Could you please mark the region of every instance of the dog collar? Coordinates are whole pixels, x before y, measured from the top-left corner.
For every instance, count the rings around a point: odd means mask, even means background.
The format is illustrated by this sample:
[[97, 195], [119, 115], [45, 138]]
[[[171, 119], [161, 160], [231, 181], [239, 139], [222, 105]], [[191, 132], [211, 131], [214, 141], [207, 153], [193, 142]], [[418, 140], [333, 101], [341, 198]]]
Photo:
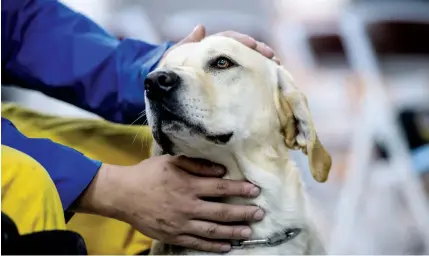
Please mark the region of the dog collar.
[[279, 245], [287, 242], [293, 239], [300, 234], [301, 230], [301, 228], [291, 228], [285, 230], [281, 232], [276, 233], [269, 237], [264, 239], [242, 240], [233, 240], [232, 243], [232, 249], [241, 249], [249, 247], [255, 247], [260, 246], [271, 247]]

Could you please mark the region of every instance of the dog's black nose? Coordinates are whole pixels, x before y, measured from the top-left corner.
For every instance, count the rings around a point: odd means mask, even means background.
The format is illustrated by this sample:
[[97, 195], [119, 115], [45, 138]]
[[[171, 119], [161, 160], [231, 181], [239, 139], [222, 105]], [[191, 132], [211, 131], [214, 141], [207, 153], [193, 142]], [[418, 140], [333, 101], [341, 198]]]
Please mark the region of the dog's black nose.
[[164, 97], [173, 89], [178, 85], [180, 81], [179, 76], [175, 73], [171, 71], [157, 71], [149, 74], [146, 78], [144, 82], [146, 93], [148, 98], [153, 99], [159, 99]]

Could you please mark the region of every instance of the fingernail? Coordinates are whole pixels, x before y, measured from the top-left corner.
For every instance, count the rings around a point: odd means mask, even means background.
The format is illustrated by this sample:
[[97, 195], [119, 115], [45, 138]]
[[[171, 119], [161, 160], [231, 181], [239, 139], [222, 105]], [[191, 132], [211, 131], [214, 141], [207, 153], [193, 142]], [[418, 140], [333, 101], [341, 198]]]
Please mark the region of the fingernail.
[[250, 191], [250, 195], [254, 197], [259, 195], [260, 193], [260, 189], [257, 187], [253, 187]]
[[254, 217], [253, 215], [254, 220], [262, 220], [264, 216], [264, 212], [261, 210], [257, 210], [254, 215]]
[[242, 230], [241, 233], [242, 238], [247, 238], [251, 237], [252, 231], [250, 228], [246, 228]]
[[226, 170], [224, 167], [218, 166], [215, 168], [215, 172], [219, 174], [223, 174], [227, 171]]
[[222, 245], [220, 249], [222, 250], [220, 251], [227, 252], [231, 250], [231, 245]]
[[192, 32], [194, 32], [202, 25], [200, 24], [199, 24], [195, 26]]

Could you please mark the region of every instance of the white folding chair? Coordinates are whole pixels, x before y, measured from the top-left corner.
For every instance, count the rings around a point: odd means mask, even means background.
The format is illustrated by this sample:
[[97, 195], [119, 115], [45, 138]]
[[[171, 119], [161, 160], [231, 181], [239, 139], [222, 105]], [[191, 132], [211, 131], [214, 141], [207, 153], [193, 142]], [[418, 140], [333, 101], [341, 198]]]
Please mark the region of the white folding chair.
[[429, 23], [429, 4], [418, 2], [407, 1], [400, 2], [390, 1], [377, 4], [373, 2], [366, 5], [352, 7], [345, 12], [341, 21], [341, 29], [346, 51], [350, 60], [352, 68], [363, 78], [365, 92], [362, 102], [359, 120], [356, 124], [356, 128], [352, 143], [352, 158], [349, 165], [348, 176], [345, 182], [337, 208], [334, 228], [330, 239], [331, 243], [328, 249], [329, 253], [336, 254], [361, 253], [355, 251], [351, 253], [349, 249], [350, 242], [358, 238], [354, 237], [354, 224], [359, 215], [359, 204], [362, 200], [361, 196], [368, 181], [372, 174], [374, 167], [371, 162], [375, 139], [383, 143], [389, 152], [390, 170], [390, 175], [396, 175], [397, 179], [392, 179], [398, 185], [408, 204], [409, 210], [425, 243], [426, 249], [429, 250], [429, 205], [417, 176], [413, 173], [409, 149], [400, 126], [395, 121], [395, 110], [389, 101], [383, 84], [381, 68], [378, 62], [374, 48], [366, 31], [368, 25], [383, 21], [407, 21]]

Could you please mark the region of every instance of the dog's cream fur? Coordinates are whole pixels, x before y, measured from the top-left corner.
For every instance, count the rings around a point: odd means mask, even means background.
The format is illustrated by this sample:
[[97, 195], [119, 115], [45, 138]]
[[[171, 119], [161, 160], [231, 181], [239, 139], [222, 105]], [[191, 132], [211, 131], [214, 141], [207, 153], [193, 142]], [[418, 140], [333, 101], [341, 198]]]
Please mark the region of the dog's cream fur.
[[[256, 204], [265, 210], [265, 219], [251, 224], [254, 238], [265, 238], [284, 229], [298, 227], [303, 231], [294, 239], [275, 247], [258, 247], [232, 251], [228, 254], [324, 254], [324, 248], [312, 220], [305, 194], [302, 186], [300, 174], [288, 154], [289, 150], [298, 149], [308, 155], [311, 170], [314, 178], [323, 183], [327, 178], [331, 163], [331, 159], [320, 143], [316, 135], [305, 97], [293, 84], [292, 80], [285, 69], [251, 49], [232, 39], [218, 36], [211, 36], [198, 43], [185, 44], [173, 49], [154, 71], [167, 70], [177, 73], [182, 81], [175, 100], [182, 111], [183, 118], [202, 127], [210, 134], [222, 134], [233, 132], [232, 138], [225, 144], [217, 144], [208, 140], [204, 136], [190, 132], [190, 128], [178, 122], [164, 122], [155, 118], [157, 112], [151, 106], [151, 101], [146, 99], [149, 125], [154, 129], [157, 123], [163, 123], [157, 126], [172, 142], [175, 154], [207, 159], [225, 166], [228, 171], [225, 179], [248, 180], [261, 188], [261, 195], [255, 199], [231, 198], [225, 201], [237, 204]], [[221, 55], [227, 56], [239, 65], [221, 71], [208, 68], [209, 61]], [[152, 253], [163, 254], [202, 254], [186, 249], [173, 248], [156, 241]]]

